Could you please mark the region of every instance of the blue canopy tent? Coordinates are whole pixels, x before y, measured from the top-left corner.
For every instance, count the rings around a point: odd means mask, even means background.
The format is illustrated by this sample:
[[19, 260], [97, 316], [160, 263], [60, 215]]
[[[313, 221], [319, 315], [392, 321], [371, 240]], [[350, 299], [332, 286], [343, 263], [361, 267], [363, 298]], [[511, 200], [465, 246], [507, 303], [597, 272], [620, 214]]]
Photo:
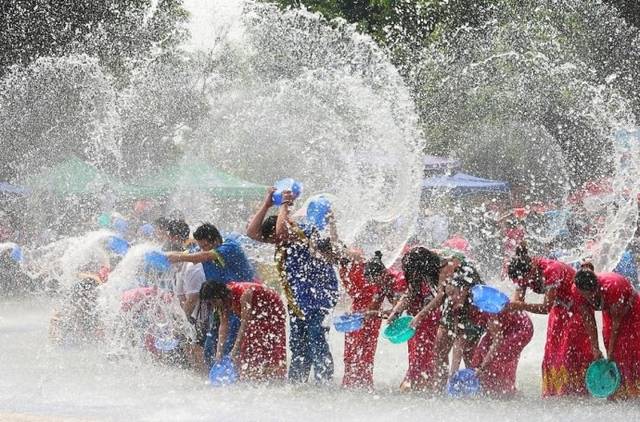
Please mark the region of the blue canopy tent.
[[461, 166], [461, 162], [458, 160], [445, 157], [441, 157], [430, 155], [426, 155], [423, 161], [424, 167], [425, 172], [442, 172], [459, 169]]
[[465, 195], [485, 192], [502, 193], [508, 193], [510, 189], [508, 182], [485, 179], [459, 172], [451, 176], [436, 176], [428, 178], [423, 181], [423, 189], [428, 190], [445, 190], [455, 196], [461, 196]]
[[18, 186], [5, 182], [0, 182], [0, 194], [8, 194], [23, 195], [27, 195], [29, 192], [29, 190], [23, 187]]

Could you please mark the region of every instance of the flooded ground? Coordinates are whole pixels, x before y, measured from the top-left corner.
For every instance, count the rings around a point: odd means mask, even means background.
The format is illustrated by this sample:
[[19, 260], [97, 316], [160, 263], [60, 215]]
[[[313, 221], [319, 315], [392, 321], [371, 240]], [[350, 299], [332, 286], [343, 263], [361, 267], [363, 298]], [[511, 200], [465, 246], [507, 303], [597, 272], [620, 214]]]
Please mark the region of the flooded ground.
[[102, 347], [73, 348], [52, 346], [47, 341], [48, 320], [52, 307], [52, 300], [43, 298], [16, 300], [2, 299], [0, 307], [0, 420], [31, 421], [184, 421], [205, 420], [228, 421], [279, 421], [290, 420], [321, 421], [344, 420], [376, 421], [405, 420], [470, 421], [556, 420], [569, 421], [638, 420], [640, 409], [637, 403], [612, 403], [600, 400], [542, 400], [539, 396], [540, 363], [543, 349], [545, 322], [543, 318], [535, 318], [536, 333], [533, 341], [524, 351], [518, 375], [519, 397], [512, 401], [478, 400], [453, 400], [445, 398], [431, 398], [416, 394], [399, 394], [396, 389], [406, 368], [406, 346], [394, 346], [381, 339], [376, 362], [376, 392], [346, 391], [339, 387], [342, 370], [342, 336], [334, 331], [331, 335], [332, 350], [336, 359], [336, 386], [325, 387], [278, 385], [262, 386], [240, 385], [225, 389], [213, 389], [197, 374], [136, 359], [110, 360]]

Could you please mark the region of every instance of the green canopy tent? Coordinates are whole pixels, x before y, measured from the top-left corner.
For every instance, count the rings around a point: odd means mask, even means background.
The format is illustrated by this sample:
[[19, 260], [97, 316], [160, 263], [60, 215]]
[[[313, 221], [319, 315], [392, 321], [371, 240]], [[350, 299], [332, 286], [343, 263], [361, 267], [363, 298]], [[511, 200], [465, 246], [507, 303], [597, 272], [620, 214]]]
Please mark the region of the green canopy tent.
[[141, 179], [128, 188], [133, 189], [133, 193], [139, 196], [154, 198], [169, 195], [177, 190], [208, 193], [220, 198], [231, 199], [253, 199], [263, 197], [267, 186], [261, 185], [246, 181], [221, 171], [204, 162], [194, 162], [186, 165], [174, 165]]
[[94, 166], [86, 162], [75, 156], [71, 156], [69, 159], [51, 168], [44, 169], [39, 174], [29, 177], [25, 180], [24, 185], [35, 191], [44, 191], [53, 192], [60, 196], [80, 195], [97, 193], [105, 186], [110, 186], [113, 190], [117, 191], [120, 184], [115, 182], [111, 177], [101, 172]]

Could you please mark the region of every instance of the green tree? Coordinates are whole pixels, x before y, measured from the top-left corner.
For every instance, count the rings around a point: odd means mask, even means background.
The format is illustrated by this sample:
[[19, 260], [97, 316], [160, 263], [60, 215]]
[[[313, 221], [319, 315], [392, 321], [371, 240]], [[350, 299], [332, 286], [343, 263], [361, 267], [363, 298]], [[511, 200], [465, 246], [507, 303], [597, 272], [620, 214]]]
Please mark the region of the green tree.
[[100, 58], [100, 62], [118, 77], [126, 77], [131, 68], [158, 49], [166, 49], [176, 46], [187, 34], [180, 24], [188, 18], [187, 13], [182, 7], [182, 0], [114, 0], [12, 0], [0, 3], [0, 26], [2, 33], [0, 40], [0, 77], [4, 74], [11, 65], [27, 65], [40, 57], [85, 53]]
[[0, 142], [3, 157], [0, 175], [4, 178], [32, 174], [44, 166], [54, 164], [73, 154], [93, 163], [118, 149], [119, 129], [119, 117], [115, 106], [116, 92], [113, 88], [109, 76], [105, 75], [96, 58], [80, 55], [61, 58], [39, 58], [27, 67], [14, 67], [0, 81]]
[[636, 0], [605, 0], [605, 3], [611, 4], [618, 9], [625, 20], [637, 28], [640, 27], [640, 3]]

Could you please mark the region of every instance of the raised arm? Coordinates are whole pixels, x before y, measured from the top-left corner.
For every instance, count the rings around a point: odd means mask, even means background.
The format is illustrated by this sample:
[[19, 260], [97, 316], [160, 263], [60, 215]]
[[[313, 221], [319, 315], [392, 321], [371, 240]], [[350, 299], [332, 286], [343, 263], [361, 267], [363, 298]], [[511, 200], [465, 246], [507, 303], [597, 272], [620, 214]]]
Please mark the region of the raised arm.
[[287, 191], [283, 193], [283, 202], [278, 213], [276, 224], [276, 243], [286, 243], [295, 240], [295, 236], [290, 227], [291, 223], [289, 218], [290, 208], [293, 203], [293, 197], [292, 193]]
[[526, 311], [531, 313], [540, 314], [548, 314], [555, 301], [557, 293], [557, 287], [552, 287], [545, 293], [544, 300], [542, 304], [538, 304], [526, 303], [522, 301], [517, 301], [511, 302], [505, 307], [510, 311]]
[[249, 222], [247, 226], [247, 236], [252, 239], [258, 241], [265, 242], [269, 242], [262, 236], [262, 224], [264, 220], [266, 215], [273, 204], [272, 196], [276, 188], [269, 188], [265, 197], [260, 207], [256, 213]]

